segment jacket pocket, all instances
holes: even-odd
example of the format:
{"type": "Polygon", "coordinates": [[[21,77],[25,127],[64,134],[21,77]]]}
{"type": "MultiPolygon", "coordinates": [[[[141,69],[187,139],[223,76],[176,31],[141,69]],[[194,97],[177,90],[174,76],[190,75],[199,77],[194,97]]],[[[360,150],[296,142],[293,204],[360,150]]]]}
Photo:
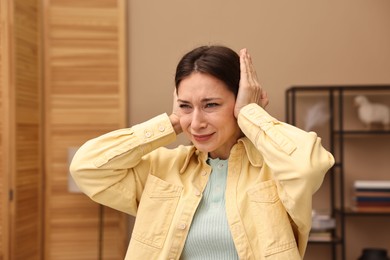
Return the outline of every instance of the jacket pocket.
{"type": "Polygon", "coordinates": [[[289,220],[288,215],[279,198],[276,185],[272,179],[258,184],[250,189],[247,193],[250,201],[250,210],[255,220],[254,222],[261,246],[265,256],[268,256],[282,252],[292,250],[298,252],[297,246],[291,225],[289,220]]]}
{"type": "Polygon", "coordinates": [[[170,226],[183,188],[182,187],[162,180],[153,175],[149,175],[145,187],[138,209],[134,228],[132,238],[140,242],[160,249],[163,246],[170,226]]]}

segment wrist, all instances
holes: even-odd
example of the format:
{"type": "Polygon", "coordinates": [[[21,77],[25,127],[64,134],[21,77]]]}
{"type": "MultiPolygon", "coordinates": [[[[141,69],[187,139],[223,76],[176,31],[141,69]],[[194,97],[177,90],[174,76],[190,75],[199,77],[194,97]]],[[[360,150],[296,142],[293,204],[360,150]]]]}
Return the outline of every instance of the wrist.
{"type": "Polygon", "coordinates": [[[171,114],[169,117],[170,120],[174,130],[177,136],[178,135],[182,132],[182,129],[180,123],[179,117],[175,114],[171,114]]]}

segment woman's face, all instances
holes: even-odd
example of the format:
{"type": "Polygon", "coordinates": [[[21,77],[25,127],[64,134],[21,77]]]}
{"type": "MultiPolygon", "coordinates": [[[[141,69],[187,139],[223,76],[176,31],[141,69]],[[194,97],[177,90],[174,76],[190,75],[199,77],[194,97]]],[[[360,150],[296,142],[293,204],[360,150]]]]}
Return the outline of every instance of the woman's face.
{"type": "Polygon", "coordinates": [[[241,132],[234,114],[235,96],[227,87],[224,82],[210,75],[198,72],[194,72],[189,76],[181,81],[178,88],[178,102],[180,114],[180,124],[184,132],[187,136],[198,149],[209,154],[213,158],[228,159],[232,147],[240,136],[241,132]]]}

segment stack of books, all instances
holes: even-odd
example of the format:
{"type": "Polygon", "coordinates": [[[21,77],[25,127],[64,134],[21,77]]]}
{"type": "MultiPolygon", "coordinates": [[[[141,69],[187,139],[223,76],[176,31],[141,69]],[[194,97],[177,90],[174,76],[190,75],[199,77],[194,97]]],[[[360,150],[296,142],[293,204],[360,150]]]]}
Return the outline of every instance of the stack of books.
{"type": "Polygon", "coordinates": [[[354,183],[354,210],[361,212],[390,212],[390,180],[356,180],[354,183]]]}
{"type": "Polygon", "coordinates": [[[322,214],[315,211],[313,211],[312,214],[312,225],[311,230],[309,234],[309,241],[315,242],[330,241],[332,240],[332,232],[335,228],[335,219],[333,218],[328,214],[322,214]]]}

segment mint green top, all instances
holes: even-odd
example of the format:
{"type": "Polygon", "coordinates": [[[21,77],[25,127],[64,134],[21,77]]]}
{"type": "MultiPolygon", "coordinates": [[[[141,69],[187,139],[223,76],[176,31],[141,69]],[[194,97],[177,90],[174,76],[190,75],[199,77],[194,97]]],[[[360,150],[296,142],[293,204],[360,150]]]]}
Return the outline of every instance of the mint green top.
{"type": "Polygon", "coordinates": [[[204,191],[203,195],[192,222],[181,257],[182,260],[211,260],[215,259],[234,260],[239,259],[233,241],[226,217],[225,202],[225,195],[228,163],[227,160],[213,159],[208,158],[208,163],[212,168],[212,172],[204,191]]]}

